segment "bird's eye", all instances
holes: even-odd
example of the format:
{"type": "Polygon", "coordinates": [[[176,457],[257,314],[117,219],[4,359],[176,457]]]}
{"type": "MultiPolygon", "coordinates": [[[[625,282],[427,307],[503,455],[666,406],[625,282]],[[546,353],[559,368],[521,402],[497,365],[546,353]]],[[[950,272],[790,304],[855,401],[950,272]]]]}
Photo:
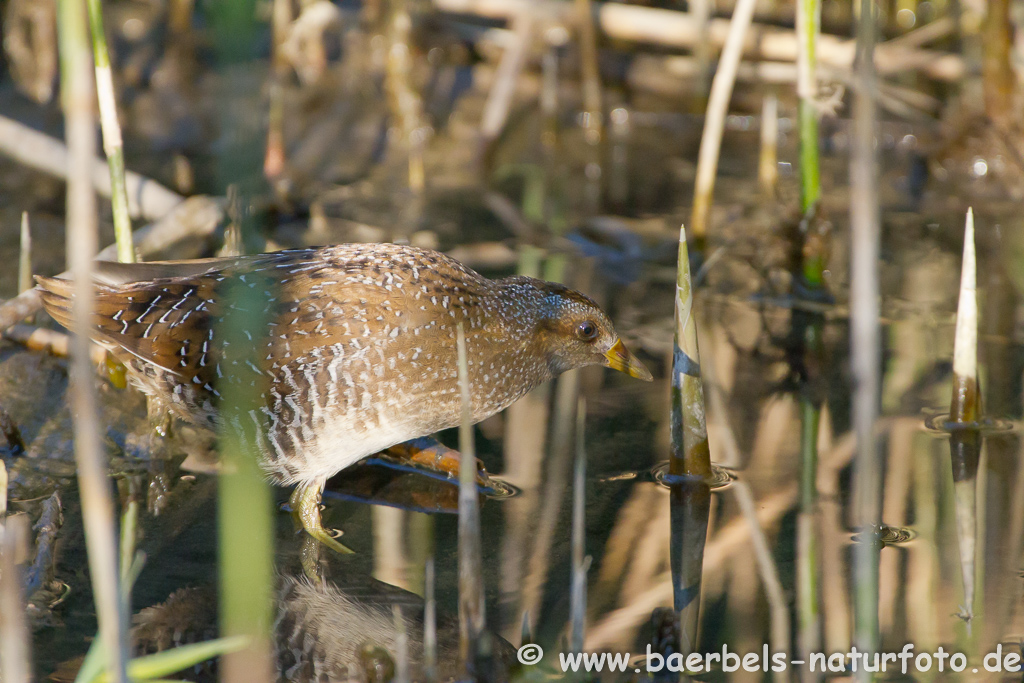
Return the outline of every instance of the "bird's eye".
{"type": "Polygon", "coordinates": [[[584,321],[577,326],[577,334],[580,339],[584,341],[592,341],[598,336],[598,329],[595,323],[591,321],[584,321]]]}

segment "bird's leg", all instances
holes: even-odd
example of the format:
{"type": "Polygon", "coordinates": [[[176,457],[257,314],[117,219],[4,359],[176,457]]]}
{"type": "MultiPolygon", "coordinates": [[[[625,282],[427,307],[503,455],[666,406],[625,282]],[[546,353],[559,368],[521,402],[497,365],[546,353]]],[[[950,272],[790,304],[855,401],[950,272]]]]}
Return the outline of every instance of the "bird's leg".
{"type": "Polygon", "coordinates": [[[334,551],[345,554],[354,552],[342,544],[334,538],[322,526],[320,507],[321,498],[325,480],[319,479],[312,482],[297,485],[291,496],[289,503],[293,513],[304,529],[311,537],[334,551]]]}

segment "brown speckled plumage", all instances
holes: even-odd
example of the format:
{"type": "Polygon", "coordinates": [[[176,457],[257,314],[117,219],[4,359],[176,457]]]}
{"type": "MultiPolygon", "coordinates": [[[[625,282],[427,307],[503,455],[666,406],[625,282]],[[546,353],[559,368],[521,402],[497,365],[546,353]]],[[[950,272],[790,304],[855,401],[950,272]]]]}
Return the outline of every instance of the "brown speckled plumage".
{"type": "MultiPolygon", "coordinates": [[[[148,394],[164,399],[174,416],[211,427],[219,422],[218,402],[225,382],[265,388],[251,417],[259,427],[255,436],[264,469],[281,484],[320,482],[358,460],[397,443],[457,425],[460,417],[455,337],[456,323],[463,322],[466,332],[475,422],[500,411],[542,382],[571,368],[600,362],[641,377],[645,372],[624,350],[606,316],[586,297],[562,286],[522,277],[491,281],[438,252],[388,244],[360,244],[285,251],[255,256],[175,263],[99,264],[94,336],[128,366],[133,382],[148,394]],[[257,292],[262,310],[247,311],[267,325],[244,331],[249,346],[225,345],[219,323],[227,304],[224,290],[232,282],[257,292]],[[613,346],[624,360],[609,362],[613,346]]],[[[70,325],[70,282],[40,278],[46,309],[64,326],[70,325]]]]}

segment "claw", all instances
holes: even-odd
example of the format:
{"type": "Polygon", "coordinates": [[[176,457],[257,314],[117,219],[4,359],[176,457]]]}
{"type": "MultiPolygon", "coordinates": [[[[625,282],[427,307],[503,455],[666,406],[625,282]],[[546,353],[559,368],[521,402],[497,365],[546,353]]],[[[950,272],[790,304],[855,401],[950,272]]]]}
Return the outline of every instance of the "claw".
{"type": "Polygon", "coordinates": [[[294,515],[309,536],[330,549],[341,554],[350,554],[354,552],[335,539],[322,525],[320,505],[324,483],[323,481],[316,481],[311,483],[301,484],[296,487],[290,498],[290,506],[294,515]]]}

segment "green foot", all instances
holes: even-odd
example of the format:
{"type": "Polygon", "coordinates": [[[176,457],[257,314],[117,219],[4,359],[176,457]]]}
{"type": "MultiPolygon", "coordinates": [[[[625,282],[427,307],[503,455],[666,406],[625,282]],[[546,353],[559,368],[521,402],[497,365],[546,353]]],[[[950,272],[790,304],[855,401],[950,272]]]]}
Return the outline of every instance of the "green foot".
{"type": "Polygon", "coordinates": [[[311,483],[297,486],[290,499],[290,506],[295,516],[309,536],[328,548],[342,554],[350,554],[354,552],[336,540],[328,531],[323,528],[319,509],[324,482],[318,481],[311,483]]]}

